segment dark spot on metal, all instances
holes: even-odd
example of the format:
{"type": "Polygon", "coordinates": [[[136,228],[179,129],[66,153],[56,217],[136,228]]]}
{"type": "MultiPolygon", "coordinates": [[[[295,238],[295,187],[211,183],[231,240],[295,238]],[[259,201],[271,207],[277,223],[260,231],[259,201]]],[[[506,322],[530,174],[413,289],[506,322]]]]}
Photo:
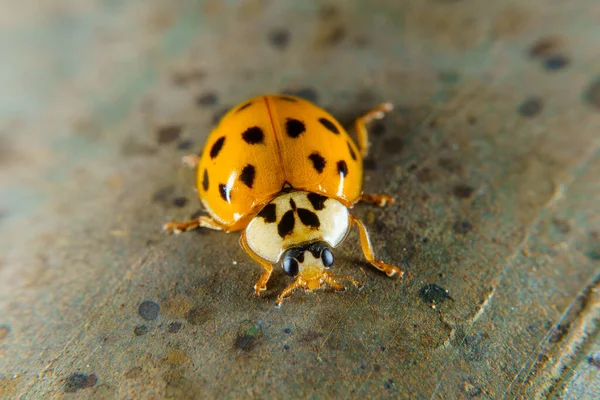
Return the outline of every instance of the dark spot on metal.
{"type": "Polygon", "coordinates": [[[288,29],[282,28],[278,28],[273,30],[269,33],[267,37],[269,42],[274,47],[280,50],[284,49],[288,46],[290,39],[290,33],[288,29]]]}
{"type": "Polygon", "coordinates": [[[473,116],[469,116],[467,120],[470,125],[473,125],[477,123],[477,118],[473,116]]]}
{"type": "Polygon", "coordinates": [[[257,216],[263,218],[266,223],[274,223],[276,220],[276,205],[272,203],[267,205],[259,212],[257,216]]]}
{"type": "Polygon", "coordinates": [[[288,210],[283,216],[278,225],[278,233],[281,238],[285,238],[287,235],[291,234],[294,228],[295,222],[294,210],[288,210]]]}
{"type": "Polygon", "coordinates": [[[288,118],[285,123],[285,127],[287,135],[292,138],[296,138],[306,131],[305,124],[301,121],[296,119],[290,118],[288,118]]]}
{"type": "Polygon", "coordinates": [[[148,327],[145,325],[138,325],[140,326],[136,326],[133,331],[135,336],[142,336],[148,333],[148,327]]]}
{"type": "Polygon", "coordinates": [[[600,369],[600,354],[596,354],[594,355],[590,355],[588,358],[588,364],[600,369]]]}
{"type": "Polygon", "coordinates": [[[248,188],[252,188],[253,186],[254,181],[256,172],[254,166],[250,164],[247,164],[243,169],[240,175],[240,179],[248,188]]]}
{"type": "Polygon", "coordinates": [[[157,135],[157,139],[160,144],[167,144],[172,142],[178,140],[181,135],[182,127],[178,125],[170,125],[163,127],[159,128],[157,135]]]}
{"type": "Polygon", "coordinates": [[[384,388],[389,390],[390,389],[392,388],[393,380],[391,379],[387,380],[389,381],[384,382],[384,388]]]}
{"type": "Polygon", "coordinates": [[[423,245],[424,244],[428,244],[429,243],[429,239],[426,237],[425,236],[422,240],[423,245]]]}
{"type": "Polygon", "coordinates": [[[153,194],[153,199],[152,197],[153,202],[162,203],[166,205],[168,205],[168,200],[172,197],[170,196],[174,193],[175,187],[173,186],[167,186],[169,187],[165,187],[158,190],[153,194]]]}
{"type": "Polygon", "coordinates": [[[181,140],[178,144],[177,148],[180,150],[186,150],[190,149],[193,145],[193,141],[188,139],[181,140]]]}
{"type": "Polygon", "coordinates": [[[209,318],[209,316],[206,310],[199,308],[196,308],[192,309],[187,313],[185,317],[186,321],[195,326],[201,325],[206,322],[209,318]]]}
{"type": "Polygon", "coordinates": [[[546,70],[551,71],[559,70],[569,65],[570,61],[568,57],[562,54],[554,54],[545,59],[543,63],[546,70]]]}
{"type": "Polygon", "coordinates": [[[212,146],[209,154],[210,154],[211,159],[213,159],[217,157],[221,150],[223,146],[225,141],[225,136],[218,138],[212,146]]]}
{"type": "Polygon", "coordinates": [[[281,93],[295,96],[311,102],[316,104],[319,98],[318,93],[315,89],[311,88],[303,88],[299,89],[284,89],[281,93]]]}
{"type": "Polygon", "coordinates": [[[453,191],[454,196],[465,199],[469,198],[473,195],[474,191],[475,190],[471,187],[465,184],[458,184],[454,186],[453,191]]]}
{"type": "Polygon", "coordinates": [[[305,226],[309,226],[316,229],[316,228],[320,227],[320,221],[317,215],[313,212],[309,210],[303,208],[299,208],[297,211],[300,220],[305,226]]]}
{"type": "Polygon", "coordinates": [[[286,351],[290,349],[289,344],[288,346],[287,344],[283,346],[283,349],[286,351]]]}
{"type": "Polygon", "coordinates": [[[391,154],[399,154],[402,150],[404,147],[404,142],[401,138],[395,137],[387,139],[386,139],[383,144],[383,148],[386,153],[391,154]]]}
{"type": "Polygon", "coordinates": [[[377,137],[380,137],[384,135],[386,131],[386,126],[383,122],[379,121],[374,121],[368,129],[370,134],[371,134],[377,137]]]}
{"type": "Polygon", "coordinates": [[[167,330],[170,333],[178,333],[182,326],[182,323],[180,322],[173,322],[168,325],[167,330]]]}
{"type": "Polygon", "coordinates": [[[63,387],[63,391],[67,393],[73,393],[81,389],[91,388],[91,387],[95,386],[98,380],[97,376],[94,373],[90,374],[73,373],[66,379],[63,387]]]}
{"type": "Polygon", "coordinates": [[[313,330],[307,330],[306,333],[301,336],[299,340],[306,343],[312,342],[322,337],[324,335],[321,333],[317,332],[313,330]]]}
{"type": "Polygon", "coordinates": [[[556,51],[560,44],[560,39],[556,37],[546,37],[538,40],[530,47],[528,53],[532,58],[545,57],[549,56],[556,51]]]}
{"type": "Polygon", "coordinates": [[[308,158],[310,159],[315,169],[319,174],[322,173],[326,165],[326,160],[317,152],[312,152],[314,153],[310,154],[308,158]]]}
{"type": "Polygon", "coordinates": [[[259,342],[263,335],[263,331],[261,326],[257,324],[247,320],[240,323],[234,344],[234,347],[240,350],[245,351],[250,351],[254,349],[259,342]]]}
{"type": "Polygon", "coordinates": [[[585,102],[591,105],[600,110],[600,78],[598,78],[588,85],[584,92],[583,98],[585,102]]]}
{"type": "Polygon", "coordinates": [[[156,303],[152,301],[143,301],[138,307],[138,314],[144,319],[149,321],[151,320],[155,320],[158,316],[160,310],[160,306],[156,303]]]}
{"type": "Polygon", "coordinates": [[[206,191],[209,189],[209,176],[207,171],[205,168],[203,176],[202,186],[205,192],[206,191]]]}
{"type": "Polygon", "coordinates": [[[323,39],[324,44],[329,46],[333,46],[340,43],[346,36],[347,32],[346,28],[342,24],[337,24],[327,32],[323,39]]]}
{"type": "Polygon", "coordinates": [[[349,151],[350,155],[353,160],[357,160],[357,156],[356,153],[353,148],[351,143],[348,141],[347,140],[347,144],[349,151]]]}
{"type": "Polygon", "coordinates": [[[473,225],[469,222],[465,220],[461,221],[457,221],[453,226],[453,228],[455,232],[460,234],[465,235],[471,231],[473,230],[473,225]]]}
{"type": "Polygon", "coordinates": [[[187,198],[183,197],[176,197],[172,202],[174,206],[180,208],[184,207],[187,203],[187,198]]]}
{"type": "Polygon", "coordinates": [[[519,114],[525,117],[531,118],[536,116],[542,111],[543,107],[543,103],[541,99],[537,97],[532,97],[525,100],[519,105],[518,110],[519,114]]]}
{"type": "Polygon", "coordinates": [[[335,134],[339,134],[340,133],[338,129],[334,123],[328,119],[326,118],[319,118],[319,120],[318,121],[327,129],[331,132],[335,134]]]}
{"type": "Polygon", "coordinates": [[[291,328],[285,328],[283,331],[284,333],[289,334],[292,332],[291,328]]]}
{"type": "Polygon", "coordinates": [[[325,202],[328,198],[325,196],[315,193],[308,193],[307,198],[315,210],[319,211],[325,208],[325,202]]]}
{"type": "Polygon", "coordinates": [[[201,107],[207,107],[216,105],[218,101],[218,99],[217,95],[213,92],[206,92],[206,93],[199,95],[196,99],[196,104],[201,107]]]}
{"type": "Polygon", "coordinates": [[[376,372],[380,372],[381,368],[382,367],[378,364],[375,364],[373,369],[375,373],[376,372]]]}
{"type": "Polygon", "coordinates": [[[557,218],[554,218],[552,221],[554,226],[557,228],[560,233],[565,234],[569,233],[571,231],[571,227],[569,221],[557,218]]]}
{"type": "Polygon", "coordinates": [[[376,170],[377,168],[377,161],[373,158],[370,157],[363,160],[363,168],[366,170],[376,170]]]}
{"type": "Polygon", "coordinates": [[[264,139],[264,134],[261,128],[256,126],[254,127],[248,128],[247,130],[242,133],[242,137],[245,142],[252,145],[259,144],[263,143],[264,139]]]}
{"type": "Polygon", "coordinates": [[[344,177],[348,175],[348,168],[347,163],[343,160],[341,160],[337,162],[337,166],[338,174],[342,177],[344,177]]]}
{"type": "Polygon", "coordinates": [[[236,113],[238,113],[250,107],[253,103],[252,102],[248,102],[238,108],[236,111],[236,113]]]}
{"type": "Polygon", "coordinates": [[[230,188],[225,184],[219,184],[219,193],[222,199],[227,202],[230,203],[231,199],[230,198],[230,188]]]}
{"type": "Polygon", "coordinates": [[[423,301],[432,304],[438,304],[443,302],[448,299],[453,300],[453,298],[449,295],[447,290],[435,284],[426,284],[420,289],[419,294],[423,301]]]}

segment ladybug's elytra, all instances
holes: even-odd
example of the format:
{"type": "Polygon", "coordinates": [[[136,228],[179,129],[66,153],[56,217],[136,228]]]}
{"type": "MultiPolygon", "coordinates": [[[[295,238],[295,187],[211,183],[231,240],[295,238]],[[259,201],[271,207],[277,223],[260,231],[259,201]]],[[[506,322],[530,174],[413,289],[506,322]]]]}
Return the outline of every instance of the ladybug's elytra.
{"type": "Polygon", "coordinates": [[[366,125],[370,120],[382,118],[385,112],[392,109],[392,104],[384,103],[357,119],[355,123],[358,145],[329,113],[306,100],[289,95],[266,95],[253,98],[230,110],[210,134],[201,157],[187,156],[187,163],[197,167],[196,187],[201,201],[209,215],[185,222],[170,222],[162,228],[176,233],[202,227],[230,232],[241,230],[240,244],[247,254],[265,269],[254,288],[257,296],[264,290],[273,270],[273,264],[280,262],[285,273],[297,279],[278,296],[277,306],[299,286],[310,292],[328,283],[337,292],[346,288],[335,279],[347,279],[358,287],[358,282],[350,277],[331,273],[329,269],[334,261],[332,250],[343,241],[352,225],[358,227],[362,250],[369,263],[389,276],[404,275],[399,268],[376,259],[364,224],[348,212],[357,202],[364,201],[383,206],[394,201],[386,194],[370,195],[362,193],[363,170],[361,161],[368,151],[368,136],[366,125]]]}

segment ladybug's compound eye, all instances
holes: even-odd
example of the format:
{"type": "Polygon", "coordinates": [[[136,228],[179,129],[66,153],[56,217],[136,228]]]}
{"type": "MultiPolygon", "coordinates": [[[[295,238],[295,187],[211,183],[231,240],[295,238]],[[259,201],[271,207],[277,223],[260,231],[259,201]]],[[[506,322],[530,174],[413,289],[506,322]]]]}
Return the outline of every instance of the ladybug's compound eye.
{"type": "Polygon", "coordinates": [[[330,267],[334,262],[334,257],[332,251],[328,248],[327,247],[322,250],[321,255],[321,259],[325,267],[330,267]]]}
{"type": "Polygon", "coordinates": [[[290,256],[291,255],[286,254],[282,262],[282,266],[286,274],[293,277],[297,275],[299,270],[299,265],[297,260],[290,256]]]}

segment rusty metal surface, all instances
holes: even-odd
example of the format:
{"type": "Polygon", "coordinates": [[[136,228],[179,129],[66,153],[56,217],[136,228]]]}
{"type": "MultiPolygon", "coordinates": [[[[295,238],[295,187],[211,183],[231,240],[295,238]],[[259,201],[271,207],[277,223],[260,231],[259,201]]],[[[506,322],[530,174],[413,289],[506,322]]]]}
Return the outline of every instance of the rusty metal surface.
{"type": "Polygon", "coordinates": [[[600,258],[600,6],[595,0],[557,1],[274,1],[64,1],[35,7],[4,1],[0,21],[2,51],[0,117],[0,398],[365,398],[594,398],[600,390],[598,337],[600,258]],[[352,211],[367,223],[378,255],[402,266],[409,274],[402,280],[391,280],[364,264],[354,231],[337,252],[337,269],[365,283],[364,291],[297,293],[276,310],[273,301],[289,280],[276,273],[263,299],[250,296],[261,270],[238,248],[237,235],[201,230],[176,237],[160,234],[163,221],[188,217],[200,208],[193,189],[193,172],[180,167],[180,156],[200,149],[218,115],[245,98],[265,92],[294,92],[327,108],[345,124],[382,100],[392,101],[397,107],[387,118],[371,127],[373,145],[366,166],[365,191],[393,193],[398,202],[384,210],[362,205],[352,211]]]}

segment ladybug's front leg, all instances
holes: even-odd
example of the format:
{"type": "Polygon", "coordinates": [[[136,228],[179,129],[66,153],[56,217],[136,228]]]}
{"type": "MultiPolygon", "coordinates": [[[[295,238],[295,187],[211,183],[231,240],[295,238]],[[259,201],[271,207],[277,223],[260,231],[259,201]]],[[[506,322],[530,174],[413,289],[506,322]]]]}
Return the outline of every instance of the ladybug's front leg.
{"type": "Polygon", "coordinates": [[[254,296],[260,296],[261,292],[266,290],[266,285],[271,275],[273,268],[271,263],[263,259],[250,248],[247,242],[246,235],[245,231],[242,231],[240,238],[240,244],[243,249],[251,258],[265,269],[265,270],[259,279],[256,283],[254,287],[255,291],[254,296]]]}
{"type": "Polygon", "coordinates": [[[383,103],[368,112],[362,116],[356,119],[355,124],[355,128],[359,150],[363,159],[367,154],[369,145],[368,132],[366,126],[368,123],[375,119],[380,119],[384,117],[385,112],[389,112],[393,109],[393,105],[390,103],[383,103]]]}
{"type": "Polygon", "coordinates": [[[398,274],[401,278],[403,276],[404,272],[394,265],[388,264],[380,260],[375,259],[375,257],[366,228],[362,222],[357,218],[351,215],[350,216],[350,225],[356,225],[359,230],[359,235],[362,249],[365,257],[369,263],[378,269],[384,272],[391,277],[398,274]]]}
{"type": "Polygon", "coordinates": [[[201,227],[207,228],[215,230],[224,230],[216,221],[211,218],[207,216],[201,216],[196,219],[192,220],[177,222],[170,222],[164,225],[163,226],[163,230],[168,232],[172,232],[178,234],[185,231],[189,231],[201,227]]]}
{"type": "Polygon", "coordinates": [[[379,207],[383,207],[387,205],[389,202],[389,204],[393,204],[395,200],[392,197],[385,194],[364,194],[364,192],[361,196],[360,201],[371,203],[376,205],[379,207]]]}

